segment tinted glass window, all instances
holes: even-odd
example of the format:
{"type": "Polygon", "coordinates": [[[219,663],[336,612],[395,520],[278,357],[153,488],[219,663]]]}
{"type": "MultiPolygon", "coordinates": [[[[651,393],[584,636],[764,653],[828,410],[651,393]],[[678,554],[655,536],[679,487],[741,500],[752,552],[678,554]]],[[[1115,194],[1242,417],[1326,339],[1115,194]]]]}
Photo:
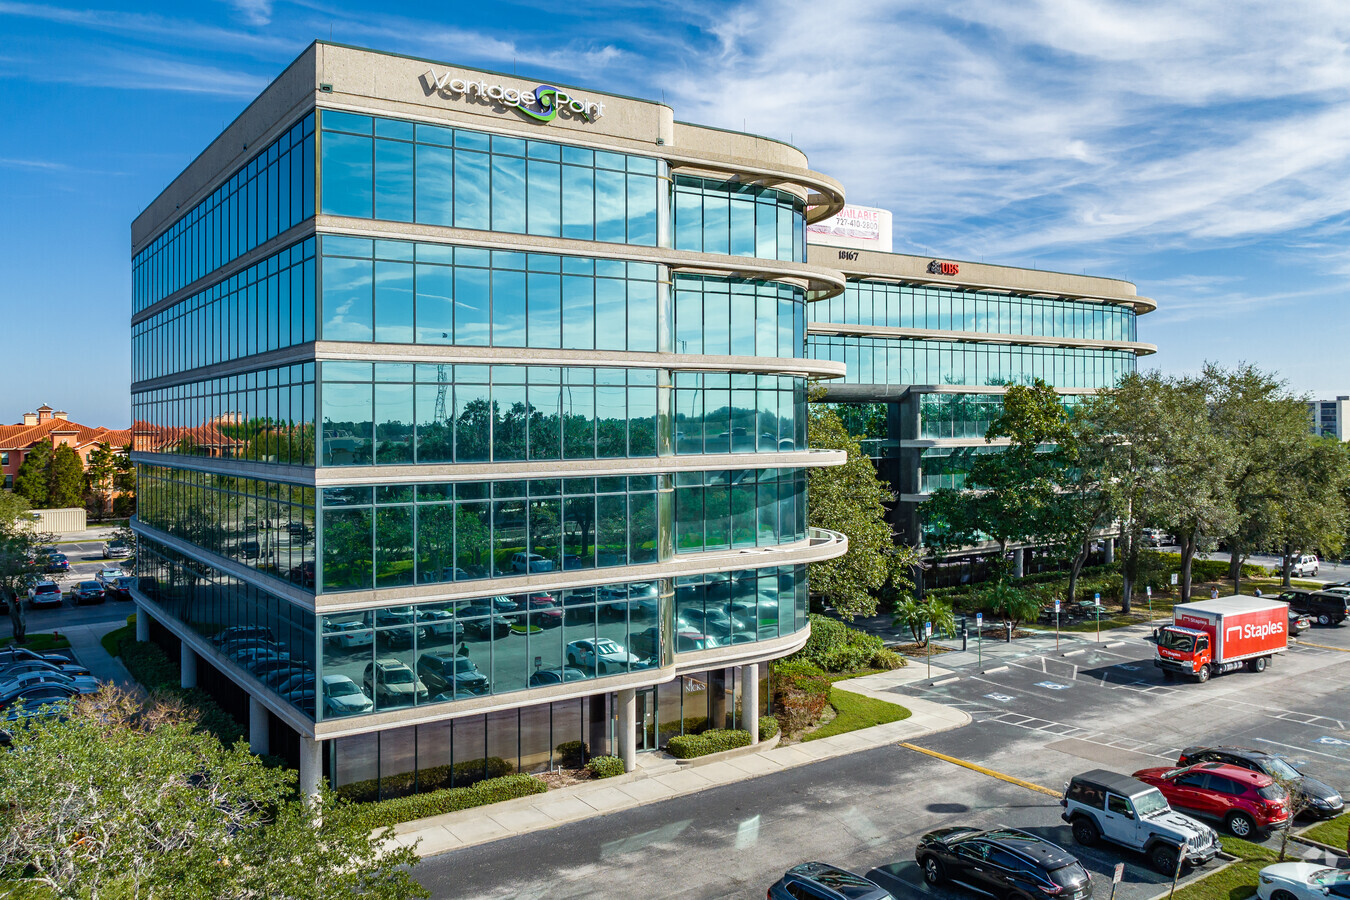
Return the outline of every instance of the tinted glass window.
{"type": "Polygon", "coordinates": [[[1080,782],[1075,782],[1071,785],[1068,796],[1070,800],[1099,809],[1104,808],[1105,792],[1098,787],[1080,782]]]}
{"type": "Polygon", "coordinates": [[[1128,816],[1132,814],[1132,810],[1128,801],[1121,797],[1114,795],[1108,795],[1108,810],[1113,813],[1128,816]]]}
{"type": "Polygon", "coordinates": [[[1047,872],[1050,880],[1057,885],[1065,887],[1082,883],[1087,880],[1087,874],[1081,864],[1076,862],[1047,872]]]}
{"type": "Polygon", "coordinates": [[[1184,786],[1196,788],[1204,788],[1206,785],[1206,776],[1200,773],[1187,773],[1176,778],[1174,783],[1179,786],[1184,786]]]}

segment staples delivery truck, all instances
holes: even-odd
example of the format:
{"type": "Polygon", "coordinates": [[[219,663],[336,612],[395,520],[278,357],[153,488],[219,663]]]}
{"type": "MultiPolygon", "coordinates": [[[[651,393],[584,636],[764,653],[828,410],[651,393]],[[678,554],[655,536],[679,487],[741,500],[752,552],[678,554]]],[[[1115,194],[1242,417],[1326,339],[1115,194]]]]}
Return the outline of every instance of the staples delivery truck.
{"type": "Polygon", "coordinates": [[[1245,665],[1252,672],[1263,672],[1272,655],[1287,650],[1288,605],[1280,601],[1246,596],[1233,596],[1174,606],[1174,623],[1155,630],[1155,663],[1167,680],[1179,674],[1205,682],[1213,675],[1231,672],[1245,665]]]}

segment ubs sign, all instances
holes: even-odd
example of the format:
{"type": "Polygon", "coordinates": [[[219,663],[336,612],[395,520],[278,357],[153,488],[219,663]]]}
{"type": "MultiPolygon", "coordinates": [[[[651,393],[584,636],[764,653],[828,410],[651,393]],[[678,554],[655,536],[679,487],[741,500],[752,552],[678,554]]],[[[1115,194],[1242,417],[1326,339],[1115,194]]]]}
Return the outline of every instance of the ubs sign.
{"type": "Polygon", "coordinates": [[[518,88],[454,77],[449,73],[438,76],[433,69],[421,76],[427,95],[438,94],[451,99],[457,98],[514,109],[529,118],[542,123],[551,122],[560,115],[592,123],[604,114],[604,104],[584,98],[573,97],[565,91],[551,85],[539,85],[533,88],[518,88]]]}
{"type": "Polygon", "coordinates": [[[952,276],[959,274],[959,264],[934,260],[928,264],[927,269],[928,273],[952,276]]]}

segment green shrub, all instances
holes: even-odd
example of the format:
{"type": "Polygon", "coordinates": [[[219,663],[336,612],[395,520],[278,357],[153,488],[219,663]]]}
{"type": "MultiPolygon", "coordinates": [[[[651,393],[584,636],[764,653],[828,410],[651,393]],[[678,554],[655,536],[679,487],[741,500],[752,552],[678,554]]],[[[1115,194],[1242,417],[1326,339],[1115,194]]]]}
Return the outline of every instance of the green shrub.
{"type": "Polygon", "coordinates": [[[355,802],[372,802],[384,797],[398,797],[415,793],[467,787],[483,781],[497,779],[514,773],[516,767],[499,756],[460,762],[453,766],[445,765],[423,768],[416,773],[406,772],[383,777],[383,786],[380,779],[368,779],[347,784],[336,789],[339,796],[355,802]]]}
{"type": "Polygon", "coordinates": [[[197,712],[197,729],[215,735],[227,747],[246,737],[245,727],[202,689],[182,690],[179,665],[171,661],[160,647],[152,642],[140,642],[123,638],[119,644],[120,657],[131,676],[149,691],[162,694],[179,700],[197,712]]]}
{"type": "Polygon", "coordinates": [[[795,661],[807,661],[828,672],[844,672],[866,667],[874,652],[884,647],[881,638],[850,627],[839,621],[825,616],[813,614],[810,618],[812,633],[804,647],[790,658],[795,661]]]}
{"type": "Polygon", "coordinates": [[[370,829],[391,826],[398,823],[546,792],[548,787],[541,781],[529,775],[515,774],[485,780],[468,787],[458,787],[360,805],[355,817],[361,824],[370,829]]]}
{"type": "Polygon", "coordinates": [[[779,724],[777,718],[771,715],[765,715],[758,718],[758,737],[760,741],[770,740],[779,733],[779,724]]]}
{"type": "Polygon", "coordinates": [[[774,664],[772,684],[774,708],[778,710],[779,725],[787,733],[796,733],[818,721],[828,704],[830,683],[824,671],[815,664],[805,660],[787,659],[774,664]]]}
{"type": "Polygon", "coordinates": [[[579,768],[586,764],[589,757],[589,749],[586,743],[579,740],[560,743],[555,749],[556,758],[559,766],[566,768],[579,768]]]}
{"type": "Polygon", "coordinates": [[[585,766],[590,771],[593,777],[598,779],[612,777],[623,774],[625,770],[623,761],[613,756],[601,756],[592,758],[585,766]]]}
{"type": "Polygon", "coordinates": [[[751,736],[747,730],[712,729],[699,735],[684,735],[671,738],[667,746],[668,753],[679,759],[688,759],[745,746],[751,744],[751,736]]]}
{"type": "Polygon", "coordinates": [[[686,717],[680,720],[671,720],[660,723],[660,733],[698,734],[706,730],[709,725],[708,716],[694,716],[686,717]]]}
{"type": "Polygon", "coordinates": [[[773,673],[775,678],[792,679],[803,677],[812,678],[819,678],[825,676],[825,671],[814,663],[808,660],[790,657],[773,662],[773,673]]]}
{"type": "Polygon", "coordinates": [[[870,668],[882,670],[893,670],[906,666],[907,662],[904,657],[892,650],[883,647],[874,651],[868,662],[870,668]]]}

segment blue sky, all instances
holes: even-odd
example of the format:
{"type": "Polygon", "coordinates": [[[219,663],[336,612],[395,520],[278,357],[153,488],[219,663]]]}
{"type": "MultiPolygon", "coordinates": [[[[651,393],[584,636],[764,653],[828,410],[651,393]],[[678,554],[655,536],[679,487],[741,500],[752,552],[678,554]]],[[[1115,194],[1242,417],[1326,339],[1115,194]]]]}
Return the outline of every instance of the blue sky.
{"type": "Polygon", "coordinates": [[[1342,366],[1350,256],[1350,5],[1342,0],[1103,2],[1096,0],[950,0],[946,3],[662,2],[368,4],[275,0],[75,6],[0,1],[0,108],[6,124],[0,131],[0,304],[10,339],[0,423],[47,402],[87,424],[125,426],[129,419],[129,226],[132,219],[310,41],[321,38],[668,102],[681,120],[751,131],[791,141],[809,153],[812,167],[841,179],[851,202],[893,210],[896,251],[1128,278],[1160,305],[1140,322],[1140,338],[1161,348],[1143,364],[1174,372],[1194,371],[1206,360],[1255,363],[1280,372],[1295,391],[1327,396],[1350,392],[1350,375],[1342,366]]]}

